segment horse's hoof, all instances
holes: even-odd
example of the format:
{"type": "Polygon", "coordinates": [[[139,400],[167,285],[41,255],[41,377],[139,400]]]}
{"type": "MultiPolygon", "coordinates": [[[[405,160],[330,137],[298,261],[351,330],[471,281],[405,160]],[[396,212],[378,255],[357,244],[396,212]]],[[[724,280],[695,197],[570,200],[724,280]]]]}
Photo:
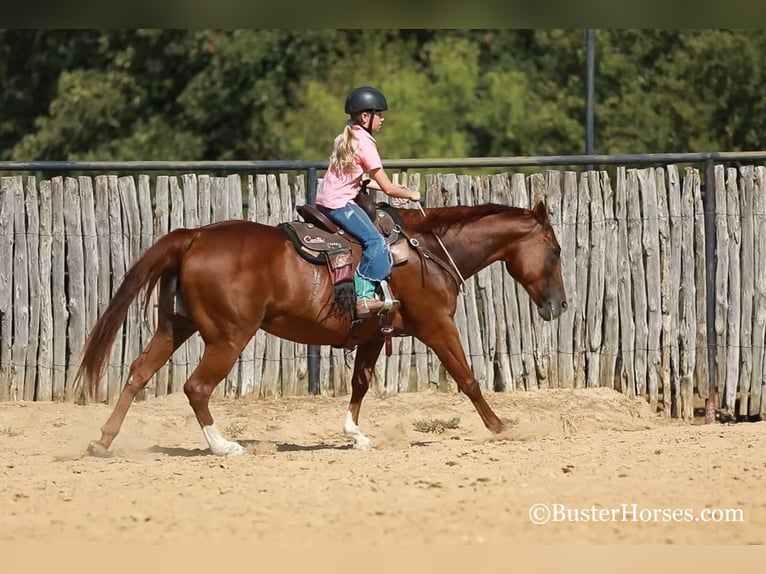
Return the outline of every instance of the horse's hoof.
{"type": "Polygon", "coordinates": [[[227,452],[227,456],[241,456],[245,454],[246,454],[246,449],[243,447],[238,443],[232,443],[235,445],[227,452]]]}
{"type": "Polygon", "coordinates": [[[219,449],[214,450],[210,449],[212,453],[217,456],[240,456],[246,454],[246,449],[236,442],[227,441],[224,447],[219,449]]]}
{"type": "Polygon", "coordinates": [[[91,441],[88,446],[87,450],[88,454],[95,457],[104,458],[108,458],[112,456],[112,453],[107,450],[102,444],[97,441],[91,441]]]}
{"type": "Polygon", "coordinates": [[[366,451],[372,450],[374,446],[372,440],[366,438],[363,440],[359,440],[357,439],[354,443],[353,448],[357,450],[361,450],[366,451]]]}

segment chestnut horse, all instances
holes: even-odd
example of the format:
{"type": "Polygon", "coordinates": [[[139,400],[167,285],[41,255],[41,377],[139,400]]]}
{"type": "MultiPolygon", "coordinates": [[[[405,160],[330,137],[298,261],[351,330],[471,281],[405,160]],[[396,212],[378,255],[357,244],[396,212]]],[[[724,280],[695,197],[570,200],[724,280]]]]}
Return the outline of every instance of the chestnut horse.
{"type": "MultiPolygon", "coordinates": [[[[89,443],[90,454],[106,455],[122,424],[133,399],[183,342],[198,330],[206,346],[201,359],[183,388],[211,451],[217,455],[242,454],[245,449],[220,435],[209,409],[209,400],[215,387],[226,376],[258,328],[276,336],[304,344],[343,346],[350,334],[353,316],[337,312],[330,275],[326,268],[303,260],[285,233],[276,227],[242,220],[221,222],[196,229],[177,229],[160,238],[133,265],[86,341],[77,379],[86,383],[93,398],[116,336],[132,303],[142,291],[148,293],[159,283],[158,326],[146,348],[130,367],[128,379],[98,441],[89,443]],[[174,313],[172,284],[177,282],[187,312],[183,316],[174,313]]],[[[489,431],[500,432],[504,426],[485,400],[467,362],[453,318],[459,291],[457,276],[469,277],[494,262],[502,261],[510,275],[524,287],[544,320],[556,319],[567,307],[560,262],[560,247],[550,223],[545,205],[541,202],[532,210],[495,204],[434,208],[423,211],[398,209],[406,235],[436,257],[430,258],[410,247],[409,261],[394,267],[389,284],[400,305],[391,312],[393,336],[413,335],[434,351],[459,388],[470,399],[489,431]],[[437,265],[434,260],[448,261],[443,244],[460,273],[448,272],[445,265],[437,265]]],[[[371,441],[359,428],[359,411],[384,341],[381,316],[364,319],[357,329],[357,350],[352,379],[352,392],[343,430],[357,448],[370,448],[371,441]]]]}

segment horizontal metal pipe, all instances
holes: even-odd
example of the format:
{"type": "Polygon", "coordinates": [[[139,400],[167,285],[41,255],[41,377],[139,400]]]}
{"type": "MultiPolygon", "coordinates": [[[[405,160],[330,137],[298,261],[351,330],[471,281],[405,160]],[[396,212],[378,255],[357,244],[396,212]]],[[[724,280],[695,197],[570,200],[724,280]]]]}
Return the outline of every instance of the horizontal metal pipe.
{"type": "MultiPolygon", "coordinates": [[[[650,154],[575,155],[492,157],[470,158],[443,158],[395,159],[384,161],[384,166],[391,168],[493,167],[520,166],[606,165],[623,164],[692,163],[712,161],[745,161],[766,160],[766,151],[745,152],[654,153],[650,154]]],[[[108,161],[98,162],[76,161],[0,161],[0,171],[209,171],[263,171],[327,169],[328,161],[283,160],[265,161],[108,161]]]]}

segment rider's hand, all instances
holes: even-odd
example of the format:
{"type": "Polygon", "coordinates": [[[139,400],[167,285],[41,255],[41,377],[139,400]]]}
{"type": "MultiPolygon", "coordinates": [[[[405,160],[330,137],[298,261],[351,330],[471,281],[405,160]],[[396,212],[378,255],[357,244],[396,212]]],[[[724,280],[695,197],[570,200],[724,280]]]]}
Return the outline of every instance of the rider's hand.
{"type": "Polygon", "coordinates": [[[407,195],[404,197],[391,197],[391,203],[396,206],[401,206],[405,205],[409,201],[420,201],[420,196],[419,192],[415,190],[411,190],[403,186],[401,186],[402,191],[405,191],[407,195]]]}
{"type": "Polygon", "coordinates": [[[406,199],[410,201],[419,201],[420,199],[420,193],[416,190],[414,190],[404,187],[403,186],[403,190],[407,192],[406,199]]]}
{"type": "Polygon", "coordinates": [[[403,206],[407,203],[408,203],[409,199],[405,198],[391,197],[391,202],[395,207],[399,207],[403,206]]]}

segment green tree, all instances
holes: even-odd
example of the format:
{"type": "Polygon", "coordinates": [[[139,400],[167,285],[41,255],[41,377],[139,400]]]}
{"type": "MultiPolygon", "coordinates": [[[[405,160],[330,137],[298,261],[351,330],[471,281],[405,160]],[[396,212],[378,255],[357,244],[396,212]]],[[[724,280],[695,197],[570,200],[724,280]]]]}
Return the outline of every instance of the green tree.
{"type": "MultiPolygon", "coordinates": [[[[344,126],[343,100],[350,89],[365,84],[377,86],[388,96],[390,108],[378,143],[385,158],[573,154],[584,152],[585,84],[585,30],[260,30],[0,30],[0,157],[7,159],[132,160],[327,159],[333,138],[344,126]]],[[[596,153],[751,150],[765,148],[766,99],[761,88],[766,71],[766,32],[759,30],[597,30],[596,35],[596,153]]]]}
{"type": "Polygon", "coordinates": [[[111,159],[174,159],[180,154],[195,156],[202,152],[202,140],[198,134],[185,130],[174,108],[176,94],[187,84],[186,77],[195,72],[195,59],[201,57],[201,49],[194,50],[200,39],[197,34],[180,31],[151,31],[89,33],[87,46],[78,51],[79,57],[67,62],[60,70],[45,113],[34,118],[34,129],[21,138],[12,153],[14,159],[106,160],[111,159]]]}

